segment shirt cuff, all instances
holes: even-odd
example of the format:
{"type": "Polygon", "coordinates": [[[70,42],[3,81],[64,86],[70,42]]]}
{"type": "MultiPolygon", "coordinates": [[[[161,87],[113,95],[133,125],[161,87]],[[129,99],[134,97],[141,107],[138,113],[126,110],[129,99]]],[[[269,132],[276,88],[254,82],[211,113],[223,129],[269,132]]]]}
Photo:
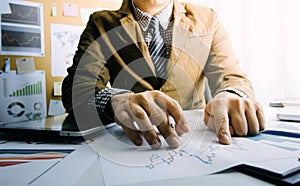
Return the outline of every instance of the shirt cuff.
{"type": "Polygon", "coordinates": [[[233,93],[237,95],[242,98],[248,98],[248,95],[244,93],[244,92],[237,89],[228,87],[229,88],[226,88],[222,89],[218,91],[213,95],[215,96],[220,93],[223,92],[228,92],[233,93]]]}
{"type": "Polygon", "coordinates": [[[110,103],[112,96],[119,94],[126,93],[130,93],[131,91],[125,89],[109,88],[105,88],[96,93],[94,98],[90,99],[89,104],[90,106],[94,106],[96,108],[101,120],[105,123],[109,123],[114,122],[114,114],[112,109],[110,103]]]}

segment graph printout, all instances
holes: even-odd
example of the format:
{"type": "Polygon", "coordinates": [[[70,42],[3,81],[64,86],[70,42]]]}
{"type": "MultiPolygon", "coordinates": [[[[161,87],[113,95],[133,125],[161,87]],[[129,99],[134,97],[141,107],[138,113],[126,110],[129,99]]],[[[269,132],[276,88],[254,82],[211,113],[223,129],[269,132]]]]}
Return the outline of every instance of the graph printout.
{"type": "Polygon", "coordinates": [[[1,14],[0,19],[0,26],[1,34],[0,43],[1,41],[0,50],[0,54],[8,55],[31,56],[44,56],[44,33],[43,10],[43,4],[41,3],[32,2],[24,1],[8,0],[11,10],[11,14],[1,14]]]}
{"type": "Polygon", "coordinates": [[[161,140],[163,143],[161,149],[157,150],[152,150],[146,143],[140,147],[134,146],[126,136],[120,126],[112,127],[95,141],[92,145],[95,150],[99,153],[100,157],[104,180],[106,185],[117,185],[128,184],[178,178],[205,175],[218,172],[242,164],[254,164],[258,167],[261,163],[265,167],[262,162],[268,161],[269,164],[272,156],[272,161],[277,162],[274,166],[270,167],[278,172],[287,170],[280,163],[281,159],[292,158],[296,159],[294,153],[289,151],[257,142],[251,139],[243,138],[233,138],[231,145],[221,145],[218,140],[214,132],[206,128],[203,122],[203,114],[195,111],[183,111],[191,126],[191,133],[180,137],[181,145],[178,149],[170,149],[162,137],[161,140]],[[118,179],[114,176],[118,174],[118,179]],[[259,153],[256,152],[259,148],[259,153]]]}
{"type": "Polygon", "coordinates": [[[39,70],[32,73],[21,74],[17,74],[16,71],[11,71],[6,73],[0,72],[0,98],[1,102],[0,109],[0,123],[19,121],[33,119],[37,119],[46,117],[46,98],[45,77],[45,73],[43,70],[39,70]]]}

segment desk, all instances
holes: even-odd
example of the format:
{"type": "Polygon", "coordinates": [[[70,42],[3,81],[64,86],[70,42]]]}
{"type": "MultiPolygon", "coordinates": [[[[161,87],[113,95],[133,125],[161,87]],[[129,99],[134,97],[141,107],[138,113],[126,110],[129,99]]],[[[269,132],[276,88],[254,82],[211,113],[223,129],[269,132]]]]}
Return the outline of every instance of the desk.
{"type": "MultiPolygon", "coordinates": [[[[80,153],[85,154],[86,159],[84,161],[86,165],[82,168],[82,164],[74,164],[73,162],[78,162],[78,159],[74,157],[68,157],[58,166],[47,174],[36,181],[32,185],[40,186],[41,185],[72,185],[76,186],[91,185],[104,185],[104,183],[99,160],[96,153],[87,145],[86,146],[73,153],[80,153]],[[72,168],[70,165],[72,163],[72,168]]],[[[170,186],[168,185],[178,186],[187,185],[185,186],[200,185],[217,185],[232,186],[237,184],[245,186],[262,185],[273,185],[263,181],[241,173],[231,170],[222,173],[205,176],[196,176],[192,177],[169,180],[163,180],[143,183],[142,186],[170,186]]],[[[127,186],[140,186],[142,183],[137,183],[135,184],[127,184],[127,186]]],[[[83,159],[79,160],[79,161],[83,162],[83,159]]]]}
{"type": "MultiPolygon", "coordinates": [[[[84,144],[79,147],[73,152],[52,168],[44,174],[39,177],[30,184],[38,186],[41,185],[72,185],[76,186],[87,185],[104,185],[104,180],[98,155],[90,146],[89,144],[84,144]]],[[[154,186],[160,185],[164,186],[171,185],[177,186],[186,185],[226,185],[230,186],[238,184],[243,186],[262,185],[272,185],[272,184],[241,173],[233,170],[228,170],[223,172],[206,176],[196,176],[177,179],[173,179],[154,181],[143,183],[144,186],[154,186]]],[[[17,181],[18,177],[6,177],[6,175],[1,174],[1,167],[0,170],[0,185],[27,185],[17,181]]],[[[266,112],[267,117],[273,120],[273,114],[276,109],[271,109],[266,112]]],[[[141,185],[141,183],[137,183],[133,184],[127,184],[129,185],[136,186],[141,185]]],[[[116,174],[116,179],[118,176],[116,174]]]]}

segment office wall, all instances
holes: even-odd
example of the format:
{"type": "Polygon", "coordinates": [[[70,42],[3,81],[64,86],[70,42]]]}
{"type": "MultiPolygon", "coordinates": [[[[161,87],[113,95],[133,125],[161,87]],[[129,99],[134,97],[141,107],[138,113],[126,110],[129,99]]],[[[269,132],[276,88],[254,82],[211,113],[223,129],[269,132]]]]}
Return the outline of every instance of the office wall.
{"type": "Polygon", "coordinates": [[[243,71],[246,73],[252,82],[255,90],[257,100],[267,106],[270,100],[282,98],[300,99],[300,75],[299,73],[300,65],[298,57],[300,38],[300,23],[299,21],[300,13],[299,9],[300,5],[300,0],[239,0],[228,0],[224,1],[216,0],[198,0],[197,2],[213,7],[217,12],[230,37],[237,56],[240,60],[243,71]]]}
{"type": "MultiPolygon", "coordinates": [[[[46,87],[47,105],[49,106],[49,99],[60,100],[62,97],[53,96],[53,82],[61,82],[63,79],[63,77],[53,77],[51,71],[51,49],[50,26],[52,24],[62,24],[83,26],[85,25],[81,20],[79,8],[92,8],[117,9],[121,6],[121,1],[117,2],[118,1],[92,0],[30,0],[30,2],[39,2],[43,3],[44,15],[44,35],[45,39],[44,43],[45,47],[45,57],[34,57],[35,64],[36,70],[45,70],[46,74],[46,87]],[[78,7],[78,17],[63,16],[63,4],[65,3],[76,4],[78,7]],[[51,8],[53,3],[56,3],[57,15],[55,16],[51,16],[51,8]]],[[[0,58],[0,69],[2,69],[4,65],[4,58],[10,57],[11,65],[11,70],[16,70],[16,58],[27,57],[32,57],[30,56],[7,56],[2,55],[0,58]]]]}
{"type": "Polygon", "coordinates": [[[300,13],[299,9],[300,5],[300,0],[228,0],[224,1],[220,0],[182,0],[180,1],[191,2],[208,6],[213,8],[217,13],[230,37],[236,55],[239,60],[243,71],[247,74],[253,85],[257,100],[264,105],[269,105],[269,102],[275,99],[286,98],[293,100],[299,100],[300,96],[300,73],[299,75],[300,64],[298,58],[300,38],[300,23],[299,21],[300,13]]]}

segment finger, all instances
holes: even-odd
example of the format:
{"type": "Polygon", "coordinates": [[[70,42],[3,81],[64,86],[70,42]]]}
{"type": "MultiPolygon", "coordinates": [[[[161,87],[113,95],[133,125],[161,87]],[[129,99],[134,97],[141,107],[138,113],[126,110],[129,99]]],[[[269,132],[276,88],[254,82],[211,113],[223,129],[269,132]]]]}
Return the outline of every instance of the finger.
{"type": "Polygon", "coordinates": [[[143,144],[143,141],[141,137],[140,136],[138,131],[134,129],[133,128],[132,130],[133,126],[132,127],[122,126],[123,129],[125,133],[128,137],[135,145],[140,146],[143,144]]]}
{"type": "Polygon", "coordinates": [[[148,143],[151,147],[153,149],[159,149],[161,145],[161,142],[154,129],[147,131],[142,131],[142,133],[144,137],[148,143]]]}
{"type": "Polygon", "coordinates": [[[229,124],[230,135],[232,136],[236,135],[235,134],[233,127],[230,125],[229,124]]]}
{"type": "Polygon", "coordinates": [[[262,107],[258,104],[256,104],[257,108],[257,109],[256,113],[259,125],[259,131],[261,131],[265,129],[265,124],[266,126],[264,114],[262,107]]]}
{"type": "MultiPolygon", "coordinates": [[[[187,133],[185,128],[184,131],[181,127],[180,128],[178,124],[177,127],[175,124],[175,130],[178,136],[182,136],[183,134],[187,133]]],[[[172,126],[171,128],[173,129],[172,126]]]]}
{"type": "Polygon", "coordinates": [[[230,116],[230,122],[234,130],[236,136],[246,136],[248,133],[248,125],[246,117],[244,113],[237,112],[233,112],[229,114],[230,116]]]}
{"type": "Polygon", "coordinates": [[[223,144],[229,144],[231,143],[231,139],[229,125],[229,121],[226,103],[223,101],[217,101],[216,103],[212,105],[212,109],[211,113],[213,114],[213,118],[214,126],[216,130],[219,141],[223,144]]]}
{"type": "Polygon", "coordinates": [[[125,126],[132,129],[136,129],[135,128],[132,124],[133,122],[132,118],[129,113],[125,111],[121,111],[117,114],[115,114],[114,119],[116,123],[122,126],[125,126]]]}
{"type": "Polygon", "coordinates": [[[209,120],[212,118],[211,113],[211,104],[209,104],[205,107],[204,114],[204,123],[207,127],[208,126],[209,120]]]}
{"type": "MultiPolygon", "coordinates": [[[[158,104],[153,103],[151,107],[152,107],[151,113],[150,117],[149,117],[152,124],[156,125],[157,128],[160,133],[165,139],[170,148],[177,148],[180,144],[179,139],[177,135],[175,130],[173,129],[169,123],[168,116],[169,115],[157,105],[158,104]]],[[[176,126],[175,127],[176,129],[176,126]]]]}
{"type": "Polygon", "coordinates": [[[245,106],[246,108],[245,113],[248,125],[248,134],[253,135],[258,133],[259,131],[259,124],[256,113],[256,109],[255,107],[250,100],[245,100],[245,106]]]}
{"type": "Polygon", "coordinates": [[[231,106],[229,109],[228,114],[230,118],[230,123],[232,126],[234,130],[236,136],[246,136],[248,133],[248,126],[247,119],[245,113],[245,106],[243,100],[242,102],[240,98],[236,100],[231,102],[231,106]]]}
{"type": "Polygon", "coordinates": [[[157,126],[158,129],[161,135],[163,136],[170,147],[171,148],[175,148],[179,147],[180,143],[179,139],[174,129],[170,126],[166,114],[165,118],[161,124],[157,126]]]}
{"type": "Polygon", "coordinates": [[[120,113],[119,111],[118,117],[115,117],[115,121],[123,128],[123,130],[127,136],[135,145],[139,146],[143,144],[143,142],[138,132],[133,124],[133,122],[131,116],[125,111],[121,111],[120,113]]]}
{"type": "Polygon", "coordinates": [[[187,120],[184,116],[182,110],[182,109],[178,102],[172,99],[166,95],[164,94],[162,94],[160,98],[159,96],[155,101],[159,106],[163,108],[165,107],[167,112],[168,113],[174,118],[176,125],[177,130],[175,131],[180,135],[182,135],[184,133],[188,133],[190,129],[187,120]]]}
{"type": "Polygon", "coordinates": [[[209,112],[205,109],[204,122],[206,126],[214,131],[216,131],[216,130],[214,122],[214,116],[209,112]]]}
{"type": "Polygon", "coordinates": [[[132,116],[136,122],[142,133],[148,143],[153,149],[157,149],[160,148],[161,144],[160,140],[153,128],[152,124],[146,112],[140,107],[138,106],[134,108],[133,107],[132,116]]]}
{"type": "MultiPolygon", "coordinates": [[[[214,117],[211,113],[210,115],[210,104],[208,104],[205,109],[204,118],[204,122],[207,127],[215,131],[216,131],[215,125],[214,122],[214,117]]],[[[233,127],[230,124],[229,126],[230,136],[231,136],[235,135],[233,127]]]]}
{"type": "Polygon", "coordinates": [[[215,126],[218,138],[220,142],[220,143],[225,144],[229,144],[231,143],[231,139],[229,125],[229,119],[226,112],[226,114],[222,113],[224,114],[219,113],[221,114],[216,114],[213,121],[215,126]]]}

